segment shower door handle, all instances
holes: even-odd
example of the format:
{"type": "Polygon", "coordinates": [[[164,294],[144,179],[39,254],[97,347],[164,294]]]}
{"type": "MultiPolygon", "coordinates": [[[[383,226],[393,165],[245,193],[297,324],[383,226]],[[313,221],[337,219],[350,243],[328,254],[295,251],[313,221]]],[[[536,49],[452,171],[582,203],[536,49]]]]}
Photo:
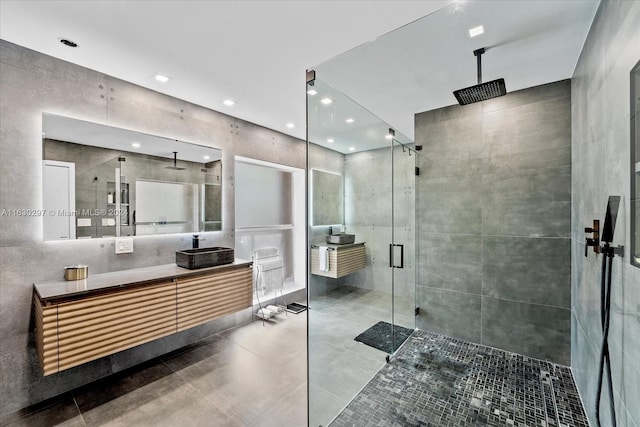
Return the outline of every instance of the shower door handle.
{"type": "Polygon", "coordinates": [[[390,251],[390,261],[389,266],[392,268],[404,268],[404,245],[402,244],[391,244],[389,245],[390,251]],[[396,248],[400,248],[400,265],[396,265],[395,260],[396,262],[396,248]]]}

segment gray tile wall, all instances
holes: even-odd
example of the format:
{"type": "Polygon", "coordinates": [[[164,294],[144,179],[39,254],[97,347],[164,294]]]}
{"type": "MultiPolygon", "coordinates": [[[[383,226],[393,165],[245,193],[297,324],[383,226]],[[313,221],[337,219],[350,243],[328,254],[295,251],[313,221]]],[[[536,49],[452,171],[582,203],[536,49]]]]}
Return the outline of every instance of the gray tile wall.
{"type": "MultiPolygon", "coordinates": [[[[572,94],[572,161],[573,169],[572,192],[572,367],[591,424],[596,425],[595,408],[597,377],[602,330],[600,323],[600,273],[601,255],[597,256],[591,252],[588,258],[584,258],[584,227],[591,226],[593,219],[603,220],[609,194],[622,196],[614,244],[626,246],[625,259],[615,258],[613,265],[613,279],[609,341],[615,402],[618,426],[640,427],[640,304],[640,269],[631,265],[628,252],[630,233],[630,71],[640,59],[640,1],[603,1],[596,15],[573,75],[572,94]]],[[[601,411],[603,425],[610,425],[608,393],[606,387],[602,396],[601,411]]]]}
{"type": "Polygon", "coordinates": [[[415,115],[415,144],[424,146],[418,158],[421,174],[416,181],[416,208],[418,247],[417,303],[421,311],[416,323],[419,328],[567,365],[570,360],[570,263],[571,145],[571,82],[566,80],[507,94],[503,97],[467,106],[456,105],[415,115]]]}
{"type": "MultiPolygon", "coordinates": [[[[305,168],[306,146],[304,142],[277,132],[44,55],[0,40],[0,156],[3,162],[0,174],[0,208],[42,208],[42,113],[47,112],[215,147],[223,149],[223,231],[206,233],[208,245],[234,246],[234,156],[239,155],[301,168],[305,168]]],[[[115,255],[113,239],[80,240],[69,242],[42,242],[42,218],[34,217],[3,216],[0,220],[0,348],[0,416],[193,342],[205,336],[249,321],[251,317],[247,310],[181,333],[54,375],[43,378],[37,360],[30,323],[32,283],[61,278],[64,266],[79,263],[88,264],[92,274],[175,262],[175,250],[190,246],[190,235],[136,237],[133,254],[115,255]]]]}

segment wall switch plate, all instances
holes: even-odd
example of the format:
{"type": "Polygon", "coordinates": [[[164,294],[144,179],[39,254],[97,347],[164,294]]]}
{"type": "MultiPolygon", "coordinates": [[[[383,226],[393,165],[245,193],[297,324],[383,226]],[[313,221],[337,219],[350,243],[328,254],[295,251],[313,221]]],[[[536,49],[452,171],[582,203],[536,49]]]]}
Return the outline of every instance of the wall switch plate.
{"type": "Polygon", "coordinates": [[[115,253],[118,254],[133,253],[133,237],[116,237],[115,242],[115,253]]]}

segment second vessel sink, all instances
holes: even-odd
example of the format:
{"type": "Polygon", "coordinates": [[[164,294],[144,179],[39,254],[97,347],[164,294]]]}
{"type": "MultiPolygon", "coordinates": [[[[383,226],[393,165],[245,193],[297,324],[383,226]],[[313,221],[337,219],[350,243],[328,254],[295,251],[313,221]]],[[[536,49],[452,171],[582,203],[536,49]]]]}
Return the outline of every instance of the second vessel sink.
{"type": "Polygon", "coordinates": [[[232,263],[234,262],[234,249],[223,247],[206,247],[204,248],[188,249],[176,251],[176,264],[181,267],[189,269],[197,269],[232,263]]]}
{"type": "Polygon", "coordinates": [[[336,244],[347,244],[354,243],[355,241],[355,235],[353,234],[342,233],[338,234],[334,234],[328,235],[326,237],[326,241],[327,243],[336,244]]]}

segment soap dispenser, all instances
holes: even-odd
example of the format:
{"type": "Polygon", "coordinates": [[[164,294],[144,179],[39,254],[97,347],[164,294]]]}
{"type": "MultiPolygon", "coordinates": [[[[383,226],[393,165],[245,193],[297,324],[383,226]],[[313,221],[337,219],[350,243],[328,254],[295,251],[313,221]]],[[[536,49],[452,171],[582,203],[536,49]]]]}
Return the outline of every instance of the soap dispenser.
{"type": "Polygon", "coordinates": [[[195,249],[199,248],[199,235],[193,235],[192,238],[192,248],[195,249]]]}

